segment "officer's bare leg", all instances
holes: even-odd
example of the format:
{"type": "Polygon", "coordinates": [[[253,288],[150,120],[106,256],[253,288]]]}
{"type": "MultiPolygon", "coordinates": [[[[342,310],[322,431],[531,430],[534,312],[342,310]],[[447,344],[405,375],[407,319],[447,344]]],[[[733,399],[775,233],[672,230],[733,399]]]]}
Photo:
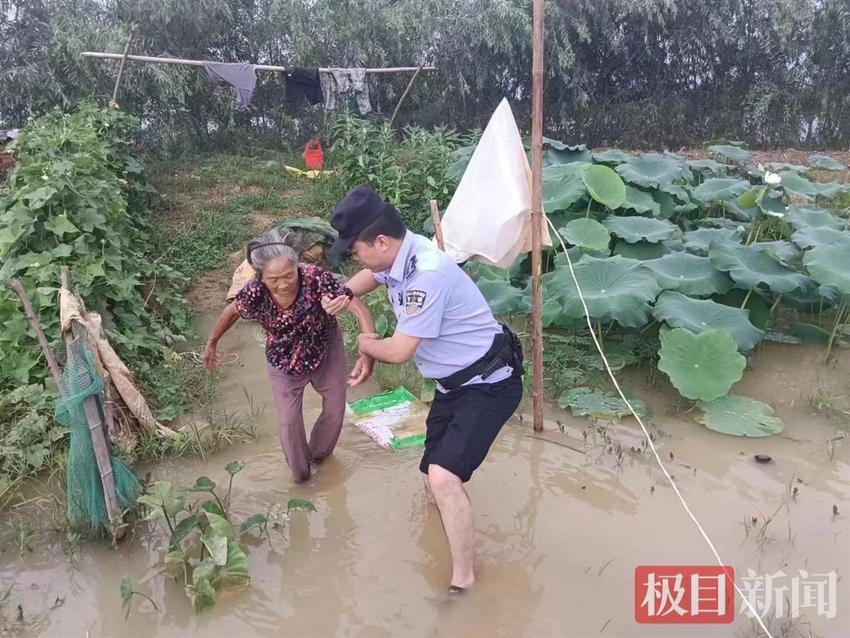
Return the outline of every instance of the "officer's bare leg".
{"type": "Polygon", "coordinates": [[[452,556],[452,574],[451,585],[464,588],[472,586],[475,581],[473,563],[474,559],[473,536],[473,520],[471,504],[459,477],[442,467],[433,463],[429,465],[428,482],[439,509],[452,556]]]}

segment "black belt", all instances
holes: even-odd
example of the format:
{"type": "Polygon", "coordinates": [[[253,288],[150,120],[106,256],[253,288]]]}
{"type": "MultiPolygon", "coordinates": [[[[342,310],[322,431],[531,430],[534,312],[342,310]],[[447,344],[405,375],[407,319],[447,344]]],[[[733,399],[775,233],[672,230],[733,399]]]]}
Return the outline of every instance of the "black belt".
{"type": "Polygon", "coordinates": [[[435,380],[445,389],[450,390],[459,388],[476,376],[481,376],[482,380],[486,379],[497,370],[509,365],[513,368],[513,376],[520,377],[523,373],[523,353],[520,339],[506,326],[502,325],[502,332],[496,334],[488,351],[480,358],[468,366],[444,378],[435,380]]]}

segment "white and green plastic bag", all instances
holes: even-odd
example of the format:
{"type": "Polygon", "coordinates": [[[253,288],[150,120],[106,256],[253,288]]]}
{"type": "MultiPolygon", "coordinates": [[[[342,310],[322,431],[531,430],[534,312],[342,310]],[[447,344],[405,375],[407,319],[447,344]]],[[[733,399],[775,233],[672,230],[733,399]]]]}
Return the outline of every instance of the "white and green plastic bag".
{"type": "Polygon", "coordinates": [[[366,434],[382,447],[397,449],[424,444],[428,406],[419,400],[404,387],[400,386],[394,390],[378,394],[347,404],[347,417],[355,426],[366,434]]]}

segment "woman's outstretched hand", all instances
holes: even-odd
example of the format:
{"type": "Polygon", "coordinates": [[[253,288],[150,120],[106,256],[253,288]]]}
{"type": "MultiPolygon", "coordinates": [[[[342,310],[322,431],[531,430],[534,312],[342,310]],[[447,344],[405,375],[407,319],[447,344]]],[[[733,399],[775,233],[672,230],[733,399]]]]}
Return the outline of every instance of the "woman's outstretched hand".
{"type": "Polygon", "coordinates": [[[202,361],[205,368],[209,369],[217,367],[221,362],[221,358],[217,351],[215,346],[207,343],[202,353],[202,361]]]}
{"type": "Polygon", "coordinates": [[[365,355],[360,355],[352,370],[348,383],[348,387],[355,387],[367,380],[372,373],[374,364],[374,360],[370,357],[365,355]]]}
{"type": "Polygon", "coordinates": [[[328,295],[322,297],[321,303],[322,307],[327,314],[331,316],[335,316],[346,310],[351,302],[351,299],[344,294],[334,298],[328,295]]]}

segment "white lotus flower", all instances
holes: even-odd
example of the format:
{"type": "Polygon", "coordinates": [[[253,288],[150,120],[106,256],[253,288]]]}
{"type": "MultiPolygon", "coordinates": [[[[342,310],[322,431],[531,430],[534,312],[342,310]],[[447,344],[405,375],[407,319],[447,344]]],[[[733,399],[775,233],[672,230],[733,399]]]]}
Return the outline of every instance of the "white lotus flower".
{"type": "Polygon", "coordinates": [[[777,185],[781,183],[781,178],[778,174],[767,171],[764,177],[764,182],[769,185],[777,185]]]}

